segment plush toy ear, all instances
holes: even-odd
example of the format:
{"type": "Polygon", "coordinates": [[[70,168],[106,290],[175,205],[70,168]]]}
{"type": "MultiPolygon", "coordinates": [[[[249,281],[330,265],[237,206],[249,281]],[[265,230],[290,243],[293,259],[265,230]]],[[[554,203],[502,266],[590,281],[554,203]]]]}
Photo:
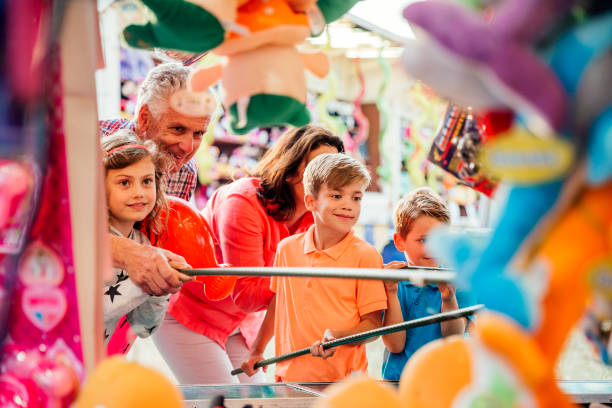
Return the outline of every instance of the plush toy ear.
{"type": "Polygon", "coordinates": [[[188,82],[190,90],[194,92],[203,92],[207,90],[210,86],[214,84],[220,79],[222,74],[223,68],[221,64],[217,64],[207,67],[201,68],[191,73],[188,82]]]}
{"type": "Polygon", "coordinates": [[[325,77],[329,72],[329,61],[326,55],[322,52],[318,52],[314,53],[300,53],[301,58],[306,69],[310,71],[315,75],[321,78],[325,77]]]}

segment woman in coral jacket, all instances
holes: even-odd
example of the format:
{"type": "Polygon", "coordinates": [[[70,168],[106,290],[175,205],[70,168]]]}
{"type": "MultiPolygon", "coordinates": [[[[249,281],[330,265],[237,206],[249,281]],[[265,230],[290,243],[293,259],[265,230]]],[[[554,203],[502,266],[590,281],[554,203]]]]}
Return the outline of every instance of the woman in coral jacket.
{"type": "MultiPolygon", "coordinates": [[[[304,207],[302,177],[305,166],[318,154],[344,152],[342,140],[324,128],[307,125],[286,131],[260,161],[250,177],[239,179],[215,192],[203,212],[214,234],[217,262],[234,266],[272,266],[277,245],[283,238],[306,230],[313,222],[312,216],[304,207]]],[[[212,301],[202,296],[201,286],[191,283],[185,284],[180,292],[172,297],[164,322],[154,336],[154,342],[181,384],[218,384],[244,382],[264,382],[264,373],[251,377],[230,375],[230,371],[244,360],[263,320],[263,314],[273,294],[269,288],[270,278],[244,277],[238,279],[232,295],[220,301],[212,301]]]]}

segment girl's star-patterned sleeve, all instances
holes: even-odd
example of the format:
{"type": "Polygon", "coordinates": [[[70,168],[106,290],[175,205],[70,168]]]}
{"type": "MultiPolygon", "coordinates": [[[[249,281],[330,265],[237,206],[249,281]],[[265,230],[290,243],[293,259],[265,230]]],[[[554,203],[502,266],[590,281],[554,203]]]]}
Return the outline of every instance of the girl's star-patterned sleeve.
{"type": "MultiPolygon", "coordinates": [[[[122,316],[126,315],[132,329],[140,338],[148,337],[159,327],[164,317],[168,304],[169,296],[151,296],[130,280],[126,272],[120,269],[114,269],[115,276],[109,282],[105,282],[103,289],[103,303],[105,334],[106,341],[110,338],[122,316]]],[[[148,239],[139,231],[133,230],[128,238],[144,245],[150,245],[148,239]]],[[[119,235],[118,231],[111,227],[111,233],[119,235]]]]}

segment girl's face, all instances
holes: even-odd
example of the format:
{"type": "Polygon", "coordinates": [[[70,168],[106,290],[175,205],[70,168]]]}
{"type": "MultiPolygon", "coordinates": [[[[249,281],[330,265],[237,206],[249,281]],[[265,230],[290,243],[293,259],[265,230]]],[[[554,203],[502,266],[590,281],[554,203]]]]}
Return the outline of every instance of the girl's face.
{"type": "Polygon", "coordinates": [[[135,222],[143,220],[153,209],[155,205],[156,199],[155,167],[150,157],[146,157],[131,165],[121,169],[107,169],[106,180],[107,204],[109,212],[111,224],[117,228],[124,234],[128,233],[132,229],[135,222]]]}

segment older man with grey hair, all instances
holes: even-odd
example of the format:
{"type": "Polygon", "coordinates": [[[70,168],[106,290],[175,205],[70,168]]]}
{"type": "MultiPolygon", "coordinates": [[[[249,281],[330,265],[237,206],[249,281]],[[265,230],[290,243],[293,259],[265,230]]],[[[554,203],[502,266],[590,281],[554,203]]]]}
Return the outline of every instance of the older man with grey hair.
{"type": "MultiPolygon", "coordinates": [[[[196,186],[196,166],[193,157],[200,145],[214,109],[214,100],[208,95],[195,95],[187,91],[187,82],[190,70],[179,63],[164,63],[151,70],[139,89],[134,121],[123,119],[100,122],[101,135],[111,134],[120,129],[127,128],[133,130],[143,140],[152,140],[171,157],[173,163],[165,189],[166,194],[190,200],[196,186]]],[[[177,292],[184,282],[192,279],[180,273],[169,266],[170,261],[185,262],[183,258],[168,251],[140,245],[129,239],[111,235],[111,252],[114,267],[124,269],[128,274],[131,280],[149,294],[160,295],[177,292]]]]}

